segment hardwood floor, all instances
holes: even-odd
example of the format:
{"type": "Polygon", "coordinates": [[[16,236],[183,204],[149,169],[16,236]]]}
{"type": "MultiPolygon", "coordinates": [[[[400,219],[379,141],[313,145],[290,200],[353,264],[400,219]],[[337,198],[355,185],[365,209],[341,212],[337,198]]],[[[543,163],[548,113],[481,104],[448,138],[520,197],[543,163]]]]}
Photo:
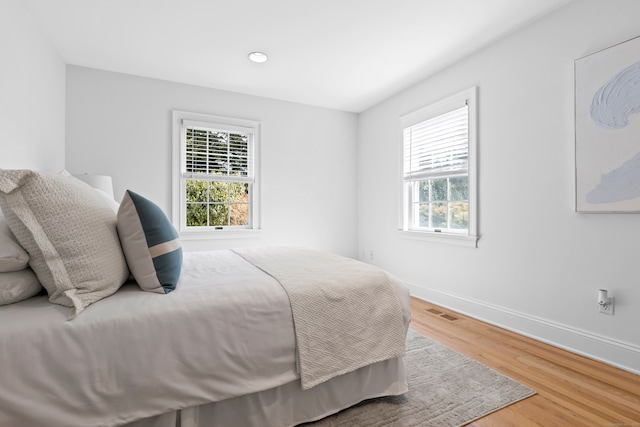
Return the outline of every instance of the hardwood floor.
{"type": "Polygon", "coordinates": [[[640,376],[604,364],[522,336],[412,297],[412,329],[492,368],[534,389],[538,394],[478,420],[468,426],[487,427],[565,426],[569,427],[592,426],[640,426],[640,376]]]}

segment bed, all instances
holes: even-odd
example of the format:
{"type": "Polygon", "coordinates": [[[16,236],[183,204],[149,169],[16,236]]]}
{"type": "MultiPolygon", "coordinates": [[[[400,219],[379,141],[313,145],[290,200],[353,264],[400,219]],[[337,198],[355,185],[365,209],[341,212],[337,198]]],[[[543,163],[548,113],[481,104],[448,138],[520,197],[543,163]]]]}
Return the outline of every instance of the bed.
{"type": "MultiPolygon", "coordinates": [[[[0,306],[0,358],[3,370],[0,386],[0,427],[62,426],[67,427],[119,426],[140,427],[270,426],[286,427],[316,420],[373,397],[403,394],[408,390],[403,366],[404,340],[410,319],[408,288],[378,268],[347,258],[303,248],[270,247],[180,253],[180,269],[169,291],[145,289],[136,273],[113,291],[93,302],[95,289],[73,287],[60,292],[49,288],[22,301],[0,306]],[[52,294],[59,301],[52,304],[52,294]]],[[[84,204],[87,196],[109,218],[100,199],[69,177],[53,179],[81,189],[84,195],[72,202],[84,204]]],[[[0,203],[13,232],[19,213],[6,195],[0,203]]],[[[104,259],[105,241],[81,243],[83,257],[95,250],[90,245],[95,243],[104,259]]],[[[69,239],[64,237],[58,252],[78,250],[78,243],[69,246],[69,239]]],[[[9,193],[15,189],[4,181],[0,170],[0,192],[9,193]]],[[[38,250],[32,249],[29,265],[42,270],[36,259],[38,250]]],[[[37,274],[38,279],[60,274],[48,265],[47,274],[37,274]]],[[[23,236],[15,240],[25,246],[35,243],[23,236]]],[[[58,229],[70,206],[55,222],[58,229]]],[[[83,278],[98,268],[82,269],[83,278]]],[[[123,273],[114,274],[119,283],[123,273]]],[[[133,262],[122,254],[130,267],[133,262]]],[[[95,219],[95,210],[87,215],[95,219]]],[[[169,250],[175,255],[175,243],[169,250]]],[[[47,228],[41,219],[38,226],[47,228]]]]}

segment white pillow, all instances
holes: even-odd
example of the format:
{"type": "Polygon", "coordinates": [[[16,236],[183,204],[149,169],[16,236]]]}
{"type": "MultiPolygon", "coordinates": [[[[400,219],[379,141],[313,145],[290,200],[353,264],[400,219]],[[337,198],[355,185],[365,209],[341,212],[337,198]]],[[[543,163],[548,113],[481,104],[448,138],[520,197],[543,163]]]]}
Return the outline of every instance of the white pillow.
{"type": "Polygon", "coordinates": [[[35,274],[31,269],[23,269],[25,270],[10,272],[0,273],[0,305],[5,305],[15,303],[31,297],[39,293],[43,289],[35,274]]]}
{"type": "Polygon", "coordinates": [[[108,204],[115,214],[117,214],[119,207],[119,203],[102,190],[96,189],[94,187],[94,191],[96,191],[105,201],[108,204]]]}
{"type": "Polygon", "coordinates": [[[25,269],[28,265],[29,257],[25,251],[15,240],[8,226],[4,217],[0,214],[0,273],[17,271],[25,269]]]}
{"type": "Polygon", "coordinates": [[[112,209],[94,189],[68,174],[48,175],[28,170],[0,170],[0,204],[12,232],[30,256],[29,264],[48,293],[50,302],[72,307],[70,318],[77,316],[85,307],[116,292],[128,277],[129,273],[116,231],[116,216],[112,209]]]}

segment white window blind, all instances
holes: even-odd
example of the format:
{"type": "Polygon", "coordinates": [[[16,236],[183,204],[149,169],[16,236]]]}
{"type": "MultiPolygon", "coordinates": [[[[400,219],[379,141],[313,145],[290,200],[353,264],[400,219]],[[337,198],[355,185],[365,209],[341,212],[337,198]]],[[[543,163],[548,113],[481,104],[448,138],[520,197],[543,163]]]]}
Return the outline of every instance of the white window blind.
{"type": "Polygon", "coordinates": [[[253,142],[254,134],[252,128],[232,127],[226,127],[222,129],[214,129],[209,125],[191,121],[183,120],[185,135],[183,174],[183,178],[190,179],[213,179],[217,181],[248,182],[254,182],[254,157],[253,142]]]}
{"type": "Polygon", "coordinates": [[[404,149],[404,181],[410,181],[468,173],[469,130],[468,115],[468,105],[464,106],[430,119],[405,128],[403,133],[404,149]]]}

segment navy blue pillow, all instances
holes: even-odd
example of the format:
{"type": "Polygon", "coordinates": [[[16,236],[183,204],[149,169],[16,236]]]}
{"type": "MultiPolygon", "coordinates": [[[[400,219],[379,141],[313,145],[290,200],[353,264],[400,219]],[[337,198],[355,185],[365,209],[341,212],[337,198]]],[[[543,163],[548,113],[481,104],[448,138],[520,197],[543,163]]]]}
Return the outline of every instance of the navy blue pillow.
{"type": "Polygon", "coordinates": [[[117,229],[125,257],[132,274],[139,285],[143,290],[160,293],[168,293],[175,289],[180,275],[183,257],[182,249],[178,233],[164,213],[156,204],[134,192],[127,190],[119,207],[117,217],[117,229]]]}

